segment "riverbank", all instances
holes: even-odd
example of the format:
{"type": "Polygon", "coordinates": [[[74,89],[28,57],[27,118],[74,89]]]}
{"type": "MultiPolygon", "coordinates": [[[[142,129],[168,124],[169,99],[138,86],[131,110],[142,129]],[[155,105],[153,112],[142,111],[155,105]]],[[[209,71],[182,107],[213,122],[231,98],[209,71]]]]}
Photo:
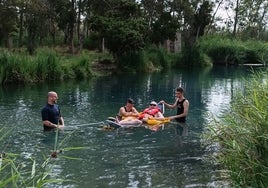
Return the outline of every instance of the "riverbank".
{"type": "Polygon", "coordinates": [[[267,172],[268,160],[268,123],[267,119],[268,103],[268,71],[267,70],[263,72],[255,72],[245,84],[244,88],[235,94],[230,110],[223,116],[216,120],[211,124],[207,133],[205,136],[206,144],[207,148],[212,152],[211,157],[213,161],[225,168],[229,171],[231,177],[235,187],[268,187],[268,176],[267,172]]]}
{"type": "Polygon", "coordinates": [[[210,67],[214,65],[234,66],[245,65],[265,65],[268,61],[268,43],[257,41],[247,41],[245,42],[224,37],[211,36],[200,39],[198,45],[190,49],[184,49],[178,54],[167,52],[165,49],[154,46],[147,46],[144,50],[127,54],[123,54],[119,57],[115,57],[107,52],[102,53],[95,51],[84,50],[77,54],[69,54],[67,48],[63,46],[50,48],[44,47],[39,47],[34,55],[31,56],[26,53],[27,50],[22,48],[11,51],[0,49],[0,82],[2,85],[12,83],[18,84],[25,83],[34,83],[50,81],[61,81],[71,79],[82,79],[105,75],[118,74],[123,72],[140,73],[146,73],[165,70],[172,68],[176,69],[181,68],[191,69],[196,68],[210,67]]]}
{"type": "Polygon", "coordinates": [[[26,49],[17,49],[11,52],[1,48],[0,61],[0,84],[5,84],[16,83],[14,84],[31,83],[36,83],[50,81],[61,81],[71,79],[84,79],[99,76],[115,74],[126,72],[130,72],[134,73],[141,72],[147,73],[145,72],[159,71],[164,69],[170,67],[171,61],[173,61],[173,56],[172,56],[163,50],[156,48],[152,48],[145,52],[139,52],[123,56],[115,60],[113,56],[107,52],[103,53],[94,51],[84,50],[78,54],[72,54],[66,53],[65,48],[57,47],[59,48],[39,48],[33,56],[25,54],[26,49]]]}

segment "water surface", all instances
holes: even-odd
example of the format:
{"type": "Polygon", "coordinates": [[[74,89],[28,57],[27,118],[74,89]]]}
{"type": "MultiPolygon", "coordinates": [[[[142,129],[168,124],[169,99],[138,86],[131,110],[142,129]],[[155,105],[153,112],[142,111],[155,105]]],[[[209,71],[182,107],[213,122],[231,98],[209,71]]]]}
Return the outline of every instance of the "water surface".
{"type": "MultiPolygon", "coordinates": [[[[168,187],[211,187],[228,186],[228,182],[218,168],[202,159],[207,153],[200,143],[201,135],[213,116],[218,117],[227,112],[232,98],[238,89],[243,88],[243,77],[249,78],[250,70],[234,67],[222,67],[209,70],[195,71],[176,70],[162,73],[157,73],[146,75],[125,75],[96,78],[84,81],[68,81],[61,83],[51,83],[22,86],[6,86],[0,88],[0,97],[1,127],[8,127],[11,131],[10,136],[1,143],[0,150],[19,154],[30,169],[31,165],[31,159],[35,159],[39,165],[43,162],[44,156],[48,158],[54,148],[55,138],[55,131],[43,132],[40,111],[42,107],[46,102],[46,95],[48,91],[53,90],[57,92],[59,96],[58,102],[61,107],[66,126],[64,130],[59,132],[59,149],[64,150],[55,161],[52,172],[54,178],[60,178],[73,181],[47,185],[47,187],[168,187]],[[147,107],[151,100],[159,101],[163,99],[172,104],[175,99],[175,90],[176,86],[183,86],[185,90],[185,96],[190,102],[189,116],[185,127],[179,127],[173,124],[167,124],[157,132],[144,128],[140,128],[121,130],[105,130],[101,128],[105,119],[110,116],[114,116],[129,96],[135,100],[135,107],[140,111],[147,107]],[[85,147],[87,149],[73,150],[69,148],[85,147]],[[63,156],[73,157],[77,159],[68,159],[63,156]]],[[[173,115],[177,111],[165,108],[165,116],[173,115]]]]}

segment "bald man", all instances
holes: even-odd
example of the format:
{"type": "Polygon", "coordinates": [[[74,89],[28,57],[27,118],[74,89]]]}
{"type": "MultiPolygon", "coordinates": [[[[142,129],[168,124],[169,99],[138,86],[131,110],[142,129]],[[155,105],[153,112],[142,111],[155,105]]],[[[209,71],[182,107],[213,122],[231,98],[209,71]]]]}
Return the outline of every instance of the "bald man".
{"type": "Polygon", "coordinates": [[[56,92],[53,91],[49,91],[47,95],[47,104],[42,108],[41,112],[44,129],[46,131],[51,130],[55,128],[62,128],[64,125],[64,120],[61,114],[59,106],[55,103],[57,103],[58,96],[56,92]]]}

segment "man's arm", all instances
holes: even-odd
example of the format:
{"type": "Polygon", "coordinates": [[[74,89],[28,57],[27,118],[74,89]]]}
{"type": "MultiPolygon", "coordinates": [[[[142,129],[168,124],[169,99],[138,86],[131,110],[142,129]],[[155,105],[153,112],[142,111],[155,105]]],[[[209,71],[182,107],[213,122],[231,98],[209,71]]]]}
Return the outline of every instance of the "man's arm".
{"type": "Polygon", "coordinates": [[[50,122],[51,121],[45,120],[44,119],[43,123],[45,126],[53,128],[57,128],[57,125],[50,122]]]}
{"type": "Polygon", "coordinates": [[[59,120],[59,124],[63,126],[64,126],[64,118],[61,116],[59,120]]]}
{"type": "Polygon", "coordinates": [[[175,108],[177,105],[177,100],[178,100],[177,98],[173,104],[166,103],[164,100],[162,100],[158,103],[161,103],[165,105],[169,108],[175,108]]]}
{"type": "Polygon", "coordinates": [[[184,109],[183,113],[178,115],[168,117],[170,118],[168,119],[172,119],[186,117],[188,115],[189,105],[189,101],[187,100],[185,100],[183,104],[184,108],[184,109]]]}

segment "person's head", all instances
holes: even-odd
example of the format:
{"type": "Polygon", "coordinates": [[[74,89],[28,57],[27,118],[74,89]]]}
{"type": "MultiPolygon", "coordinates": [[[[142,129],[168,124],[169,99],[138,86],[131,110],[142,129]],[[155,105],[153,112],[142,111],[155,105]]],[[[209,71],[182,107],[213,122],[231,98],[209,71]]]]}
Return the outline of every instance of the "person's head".
{"type": "Polygon", "coordinates": [[[132,98],[128,98],[126,103],[128,104],[126,105],[133,106],[134,104],[134,100],[132,98]]]}
{"type": "Polygon", "coordinates": [[[51,104],[56,104],[57,102],[58,96],[56,92],[52,91],[48,92],[48,96],[47,94],[48,99],[48,103],[51,104]]]}
{"type": "Polygon", "coordinates": [[[151,107],[149,108],[153,108],[157,107],[157,103],[155,101],[151,101],[149,105],[151,107]]]}
{"type": "Polygon", "coordinates": [[[183,95],[184,89],[181,87],[177,87],[175,93],[177,98],[178,97],[182,97],[183,95]]]}

